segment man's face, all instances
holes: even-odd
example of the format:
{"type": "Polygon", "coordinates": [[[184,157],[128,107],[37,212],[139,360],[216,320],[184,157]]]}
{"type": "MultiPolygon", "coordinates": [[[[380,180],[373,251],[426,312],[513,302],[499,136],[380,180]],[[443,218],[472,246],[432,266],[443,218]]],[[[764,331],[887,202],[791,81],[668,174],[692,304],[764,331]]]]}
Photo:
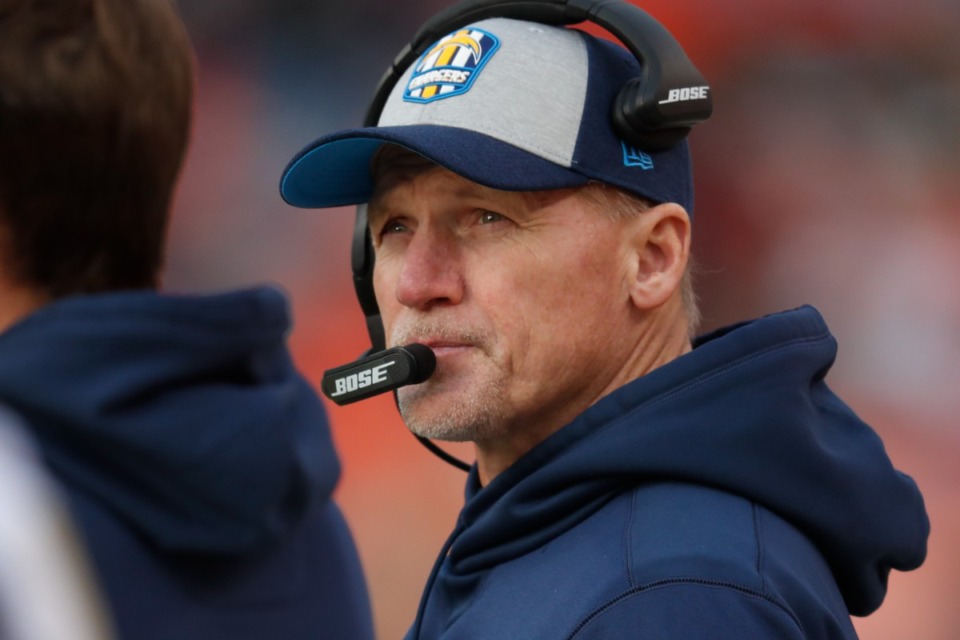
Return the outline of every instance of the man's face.
{"type": "Polygon", "coordinates": [[[628,222],[600,212],[570,190],[522,194],[491,189],[466,180],[415,155],[391,148],[378,162],[375,193],[367,209],[376,256],[374,286],[389,346],[420,342],[437,353],[437,371],[427,382],[399,390],[400,408],[406,424],[418,435],[445,440],[506,441],[526,449],[562,426],[622,381],[616,381],[635,339],[626,329],[632,312],[627,284],[631,253],[624,229],[628,222]]]}

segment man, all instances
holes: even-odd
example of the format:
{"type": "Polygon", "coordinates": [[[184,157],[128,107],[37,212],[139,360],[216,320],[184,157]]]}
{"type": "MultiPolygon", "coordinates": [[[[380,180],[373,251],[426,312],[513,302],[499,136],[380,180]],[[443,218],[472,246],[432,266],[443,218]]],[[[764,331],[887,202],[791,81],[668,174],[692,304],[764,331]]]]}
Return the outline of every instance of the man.
{"type": "Polygon", "coordinates": [[[372,282],[387,347],[421,342],[436,353],[436,372],[425,382],[397,390],[405,423],[420,437],[475,443],[476,463],[469,473],[465,505],[429,579],[408,638],[737,638],[855,638],[849,614],[866,615],[881,605],[890,569],[915,569],[924,559],[928,526],[921,496],[911,479],[892,468],[879,439],[823,382],[837,348],[819,313],[807,306],[691,339],[699,316],[690,283],[691,180],[687,143],[648,152],[625,143],[611,121],[611,107],[622,85],[641,74],[637,60],[621,47],[569,29],[496,16],[456,29],[407,67],[387,98],[377,126],[335,133],[310,144],[286,169],[280,189],[289,203],[309,208],[365,202],[375,263],[372,282]]]}
{"type": "Polygon", "coordinates": [[[371,638],[372,625],[363,576],[351,536],[331,494],[339,477],[339,465],[320,400],[294,368],[284,340],[291,326],[287,301],[277,289],[261,288],[209,296],[161,294],[157,291],[171,197],[187,144],[191,112],[193,57],[184,27],[170,0],[21,0],[3,2],[0,24],[0,400],[24,420],[52,474],[64,490],[120,638],[135,640],[371,638]]]}

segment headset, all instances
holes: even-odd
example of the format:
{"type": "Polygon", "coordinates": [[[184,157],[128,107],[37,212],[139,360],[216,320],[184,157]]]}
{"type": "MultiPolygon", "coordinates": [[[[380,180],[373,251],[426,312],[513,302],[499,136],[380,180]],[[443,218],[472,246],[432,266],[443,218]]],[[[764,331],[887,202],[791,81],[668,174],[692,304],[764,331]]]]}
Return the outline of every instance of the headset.
{"type": "MultiPolygon", "coordinates": [[[[624,84],[611,108],[611,122],[619,135],[636,148],[647,151],[665,150],[680,143],[695,125],[706,121],[712,113],[712,99],[708,84],[670,32],[645,11],[625,0],[464,0],[435,15],[422,25],[410,42],[401,49],[380,80],[365,117],[364,126],[376,126],[388,97],[407,69],[435,42],[449,33],[477,21],[493,17],[508,18],[559,26],[589,22],[603,28],[621,41],[640,63],[641,74],[624,84]],[[670,90],[707,87],[699,100],[670,100],[670,90]]],[[[384,330],[373,288],[374,254],[368,227],[366,204],[357,207],[352,243],[351,260],[355,291],[365,318],[372,348],[363,359],[330,372],[355,371],[357,364],[373,359],[385,350],[384,330]]],[[[424,380],[433,372],[432,351],[420,365],[420,371],[393,386],[386,384],[381,391],[424,380]]],[[[467,464],[451,456],[428,440],[417,437],[427,448],[446,461],[462,469],[469,469],[467,464]]]]}

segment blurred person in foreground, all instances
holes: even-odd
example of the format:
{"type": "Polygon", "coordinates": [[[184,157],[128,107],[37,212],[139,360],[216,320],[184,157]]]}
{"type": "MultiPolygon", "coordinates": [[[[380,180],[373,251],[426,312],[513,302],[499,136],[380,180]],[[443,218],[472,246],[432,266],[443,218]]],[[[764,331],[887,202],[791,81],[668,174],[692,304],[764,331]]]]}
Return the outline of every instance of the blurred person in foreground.
{"type": "Polygon", "coordinates": [[[913,480],[893,467],[878,436],[825,383],[838,348],[820,313],[808,305],[695,337],[699,315],[690,277],[692,182],[688,144],[649,150],[626,144],[611,123],[612,104],[622,85],[641,75],[637,59],[624,48],[575,30],[516,19],[489,17],[452,30],[403,70],[374,126],[333,133],[310,144],[290,162],[281,179],[281,194],[293,206],[318,208],[357,203],[368,221],[376,306],[387,348],[420,342],[436,354],[436,372],[424,382],[397,389],[398,405],[406,425],[421,438],[474,442],[477,457],[467,479],[466,504],[434,567],[408,635],[410,639],[496,638],[847,639],[857,637],[849,615],[867,615],[881,606],[890,569],[910,570],[923,563],[929,526],[922,498],[913,480]]]}
{"type": "Polygon", "coordinates": [[[120,637],[132,640],[370,638],[372,623],[364,579],[352,537],[331,495],[341,472],[322,405],[308,383],[295,371],[286,343],[291,321],[285,295],[270,286],[210,295],[177,295],[158,292],[171,199],[189,137],[194,61],[186,30],[170,0],[0,0],[0,399],[23,418],[54,478],[61,483],[120,637]]]}

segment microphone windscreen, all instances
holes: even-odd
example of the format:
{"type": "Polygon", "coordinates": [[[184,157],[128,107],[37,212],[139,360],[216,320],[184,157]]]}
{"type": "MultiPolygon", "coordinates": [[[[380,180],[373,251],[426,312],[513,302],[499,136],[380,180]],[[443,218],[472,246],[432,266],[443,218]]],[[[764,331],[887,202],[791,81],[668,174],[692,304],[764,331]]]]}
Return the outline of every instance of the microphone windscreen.
{"type": "Polygon", "coordinates": [[[427,346],[417,343],[413,343],[400,348],[412,355],[416,365],[412,381],[411,379],[410,384],[420,383],[427,380],[434,373],[436,366],[436,357],[433,351],[427,346]]]}

